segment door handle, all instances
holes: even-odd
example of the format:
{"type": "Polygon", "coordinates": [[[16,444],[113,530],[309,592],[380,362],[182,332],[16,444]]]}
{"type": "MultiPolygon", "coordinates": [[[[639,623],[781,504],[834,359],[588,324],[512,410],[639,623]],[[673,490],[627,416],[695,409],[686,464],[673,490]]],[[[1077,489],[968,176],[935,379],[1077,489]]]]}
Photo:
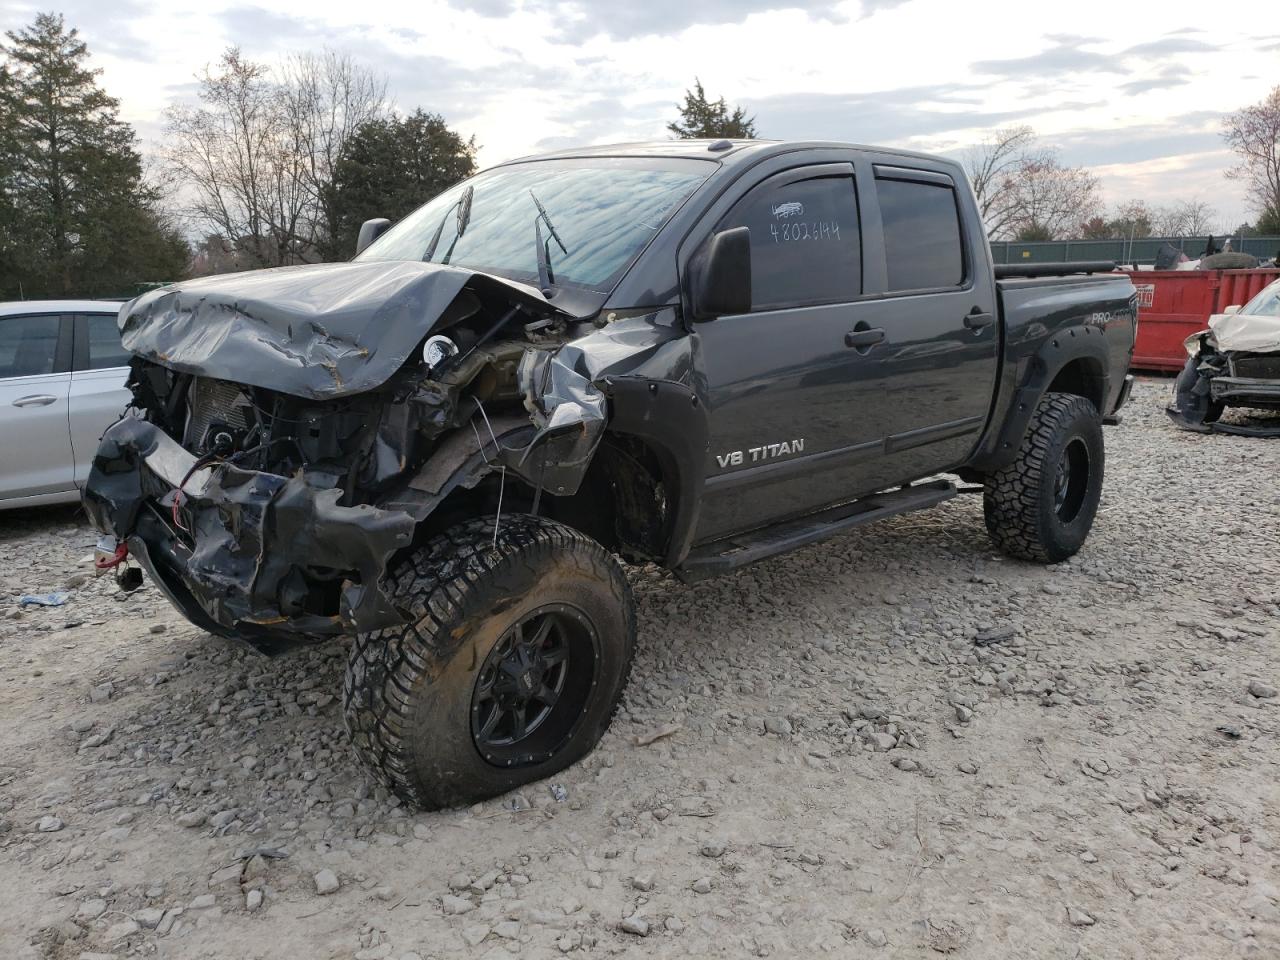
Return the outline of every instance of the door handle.
{"type": "Polygon", "coordinates": [[[994,314],[980,311],[976,307],[975,310],[969,313],[964,319],[964,325],[971,330],[979,330],[991,325],[994,321],[994,314]]]}
{"type": "Polygon", "coordinates": [[[47,395],[31,395],[25,396],[13,401],[13,405],[17,407],[40,406],[45,406],[56,402],[56,396],[47,395]]]}
{"type": "Polygon", "coordinates": [[[869,348],[885,340],[885,330],[881,328],[870,328],[851,331],[845,334],[845,342],[847,347],[861,349],[869,348]]]}

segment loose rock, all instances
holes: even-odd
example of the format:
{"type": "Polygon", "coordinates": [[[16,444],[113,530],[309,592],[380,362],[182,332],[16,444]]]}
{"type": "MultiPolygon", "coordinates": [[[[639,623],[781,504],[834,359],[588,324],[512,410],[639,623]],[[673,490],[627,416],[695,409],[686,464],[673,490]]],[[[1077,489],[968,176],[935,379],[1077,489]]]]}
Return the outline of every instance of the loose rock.
{"type": "Polygon", "coordinates": [[[332,894],[338,891],[340,887],[340,883],[338,878],[332,870],[326,868],[315,874],[314,879],[315,888],[318,895],[327,895],[332,894]]]}
{"type": "Polygon", "coordinates": [[[638,914],[635,914],[620,921],[618,925],[619,929],[627,933],[642,937],[647,937],[650,930],[649,922],[638,914]]]}

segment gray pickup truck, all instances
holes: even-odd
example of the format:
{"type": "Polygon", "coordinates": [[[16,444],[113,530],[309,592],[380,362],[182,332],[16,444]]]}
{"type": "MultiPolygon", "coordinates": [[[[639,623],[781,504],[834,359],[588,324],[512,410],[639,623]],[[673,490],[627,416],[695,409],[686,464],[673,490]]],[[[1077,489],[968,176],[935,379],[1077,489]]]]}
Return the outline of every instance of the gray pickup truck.
{"type": "Polygon", "coordinates": [[[192,623],[270,654],[335,635],[352,635],[344,701],[353,744],[381,778],[411,803],[438,807],[496,794],[557,771],[587,754],[606,730],[629,674],[636,631],[632,595],[618,558],[661,564],[686,581],[723,573],[900,512],[936,505],[958,492],[945,473],[985,487],[985,523],[996,545],[1013,556],[1051,564],[1077,552],[1092,526],[1103,480],[1102,427],[1126,400],[1137,310],[1130,280],[1095,265],[996,272],[969,186],[955,162],[917,154],[833,143],[682,141],[577,150],[503,164],[449,189],[398,223],[367,222],[353,261],[210,277],[149,292],[121,308],[122,341],[133,353],[131,410],[104,435],[83,497],[111,564],[138,564],[192,623]]]}

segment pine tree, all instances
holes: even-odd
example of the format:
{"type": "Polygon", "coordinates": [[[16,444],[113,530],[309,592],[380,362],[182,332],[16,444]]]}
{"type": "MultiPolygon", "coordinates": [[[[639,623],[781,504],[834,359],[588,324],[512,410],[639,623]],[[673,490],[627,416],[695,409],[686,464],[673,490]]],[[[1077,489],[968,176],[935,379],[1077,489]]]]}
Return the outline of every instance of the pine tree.
{"type": "Polygon", "coordinates": [[[741,106],[735,106],[731,114],[724,97],[714,102],[709,100],[699,79],[695,78],[695,88],[686,91],[684,105],[678,108],[681,115],[680,120],[668,124],[667,129],[677,139],[754,139],[757,135],[754,124],[754,117],[748,117],[741,106]]]}
{"type": "Polygon", "coordinates": [[[97,86],[97,71],[87,67],[88,50],[75,29],[68,30],[61,15],[39,14],[31,26],[7,35],[5,104],[11,130],[12,165],[6,172],[7,223],[2,233],[10,244],[0,283],[0,296],[100,296],[129,293],[138,282],[175,279],[186,265],[186,241],[157,213],[155,193],[145,185],[132,127],[117,118],[118,102],[97,86]]]}
{"type": "Polygon", "coordinates": [[[353,251],[360,226],[365,220],[382,216],[396,221],[445,189],[475,172],[475,143],[449,128],[442,116],[418,110],[406,117],[381,119],[365,122],[348,142],[336,166],[327,202],[335,212],[335,244],[348,257],[353,251]]]}
{"type": "Polygon", "coordinates": [[[17,126],[12,76],[6,64],[0,63],[0,290],[4,289],[4,277],[16,276],[18,264],[18,249],[19,243],[16,198],[17,142],[17,126]]]}

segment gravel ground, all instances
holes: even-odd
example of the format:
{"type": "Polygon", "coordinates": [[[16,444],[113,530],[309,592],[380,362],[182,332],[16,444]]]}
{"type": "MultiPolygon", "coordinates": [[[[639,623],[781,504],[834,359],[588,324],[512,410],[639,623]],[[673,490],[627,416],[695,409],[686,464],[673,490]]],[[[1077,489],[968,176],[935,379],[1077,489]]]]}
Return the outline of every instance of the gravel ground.
{"type": "Polygon", "coordinates": [[[127,597],[82,573],[94,537],[72,510],[0,514],[0,957],[377,958],[588,955],[1056,958],[1280,956],[1280,656],[1277,649],[1280,442],[1176,432],[1161,413],[1170,381],[1141,382],[1123,426],[1108,430],[1108,478],[1094,534],[1078,558],[1050,569],[1000,558],[983,532],[980,497],[967,496],[689,589],[650,568],[631,571],[639,605],[641,649],[618,721],[594,754],[557,780],[461,811],[414,814],[367,780],[348,749],[337,699],[345,651],[340,643],[268,661],[190,628],[150,587],[127,597]],[[70,588],[65,607],[17,612],[18,594],[70,588]]]}

